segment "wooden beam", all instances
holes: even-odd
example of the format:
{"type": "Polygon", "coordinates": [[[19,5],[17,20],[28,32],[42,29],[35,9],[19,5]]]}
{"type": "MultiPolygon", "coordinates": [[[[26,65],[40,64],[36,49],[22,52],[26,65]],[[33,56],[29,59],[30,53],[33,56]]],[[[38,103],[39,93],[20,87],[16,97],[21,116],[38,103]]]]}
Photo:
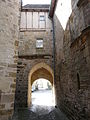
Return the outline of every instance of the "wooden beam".
{"type": "Polygon", "coordinates": [[[49,17],[52,18],[53,18],[53,17],[56,7],[58,0],[52,0],[51,3],[49,14],[49,17]]]}

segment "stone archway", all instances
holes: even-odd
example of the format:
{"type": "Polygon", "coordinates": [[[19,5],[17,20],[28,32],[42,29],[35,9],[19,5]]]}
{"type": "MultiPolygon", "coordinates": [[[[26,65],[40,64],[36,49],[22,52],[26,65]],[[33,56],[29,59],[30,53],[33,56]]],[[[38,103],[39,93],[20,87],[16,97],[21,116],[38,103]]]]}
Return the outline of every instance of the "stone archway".
{"type": "Polygon", "coordinates": [[[53,83],[54,76],[53,75],[53,71],[50,66],[45,63],[39,63],[35,65],[31,70],[28,77],[28,98],[27,96],[28,100],[27,103],[28,101],[28,108],[30,106],[31,102],[31,91],[32,85],[34,81],[40,78],[48,79],[52,85],[53,86],[54,86],[53,83]]]}

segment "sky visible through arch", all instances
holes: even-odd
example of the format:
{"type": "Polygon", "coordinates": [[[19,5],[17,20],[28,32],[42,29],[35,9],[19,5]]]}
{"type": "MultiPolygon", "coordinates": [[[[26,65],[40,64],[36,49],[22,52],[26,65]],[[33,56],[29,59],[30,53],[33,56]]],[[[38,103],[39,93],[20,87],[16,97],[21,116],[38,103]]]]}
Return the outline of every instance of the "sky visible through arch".
{"type": "MultiPolygon", "coordinates": [[[[63,28],[65,29],[66,25],[67,22],[72,10],[71,9],[71,0],[58,0],[58,2],[57,7],[55,12],[63,28]]],[[[23,1],[23,5],[30,4],[50,4],[51,2],[51,0],[21,0],[23,1]]]]}

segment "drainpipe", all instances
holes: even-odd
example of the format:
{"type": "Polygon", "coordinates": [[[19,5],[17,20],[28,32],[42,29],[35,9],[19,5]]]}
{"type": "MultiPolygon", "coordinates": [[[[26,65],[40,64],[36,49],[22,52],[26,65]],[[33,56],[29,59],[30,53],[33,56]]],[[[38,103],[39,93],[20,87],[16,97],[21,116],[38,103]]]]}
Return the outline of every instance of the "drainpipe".
{"type": "MultiPolygon", "coordinates": [[[[56,75],[55,62],[56,58],[55,57],[56,50],[55,45],[55,29],[54,18],[50,18],[49,16],[50,21],[51,19],[52,25],[52,35],[53,47],[53,52],[52,50],[53,54],[53,67],[54,77],[54,81],[53,79],[54,84],[55,85],[57,84],[56,83],[56,75]]],[[[55,95],[55,86],[54,86],[53,93],[54,91],[54,96],[55,95]]],[[[55,98],[55,105],[56,107],[56,96],[53,97],[55,98]]]]}
{"type": "Polygon", "coordinates": [[[52,37],[53,41],[53,65],[54,77],[54,95],[55,103],[55,108],[57,103],[55,102],[57,101],[56,98],[56,93],[55,95],[56,91],[55,93],[56,89],[55,91],[56,81],[56,61],[55,63],[56,58],[55,53],[56,53],[55,40],[55,27],[54,18],[51,19],[52,25],[52,30],[53,28],[52,33],[53,37],[52,35],[53,39],[52,37]]]}
{"type": "Polygon", "coordinates": [[[55,10],[58,2],[58,0],[51,0],[51,4],[49,13],[49,17],[52,23],[52,28],[53,28],[52,32],[53,36],[53,64],[54,78],[54,83],[56,83],[56,76],[55,63],[56,58],[55,57],[56,52],[55,43],[55,30],[54,17],[55,10]]]}
{"type": "Polygon", "coordinates": [[[56,76],[55,63],[55,55],[56,51],[55,46],[55,28],[54,24],[55,26],[54,22],[54,18],[52,18],[51,22],[52,20],[52,25],[53,31],[52,29],[53,39],[53,65],[54,77],[54,83],[56,83],[56,76]]]}
{"type": "MultiPolygon", "coordinates": [[[[55,13],[55,9],[56,9],[57,4],[58,0],[51,0],[51,6],[50,6],[49,17],[52,23],[52,28],[53,28],[52,33],[53,34],[53,71],[54,71],[54,85],[56,85],[56,56],[55,55],[56,54],[56,48],[55,48],[55,24],[54,24],[54,13],[55,13]]],[[[58,101],[56,100],[56,96],[55,96],[55,102],[58,101]]],[[[55,104],[57,104],[56,102],[55,104]]],[[[55,89],[55,86],[54,86],[55,89]]],[[[56,106],[56,105],[55,106],[56,106]]]]}
{"type": "Polygon", "coordinates": [[[22,7],[23,3],[22,0],[21,1],[21,9],[22,11],[22,7]]]}
{"type": "Polygon", "coordinates": [[[53,47],[53,52],[52,50],[53,54],[53,65],[54,77],[54,83],[56,83],[55,80],[56,80],[56,76],[55,63],[56,58],[55,57],[56,50],[55,45],[55,29],[54,16],[53,18],[49,17],[47,17],[51,20],[52,24],[52,31],[51,29],[52,35],[53,47]]]}

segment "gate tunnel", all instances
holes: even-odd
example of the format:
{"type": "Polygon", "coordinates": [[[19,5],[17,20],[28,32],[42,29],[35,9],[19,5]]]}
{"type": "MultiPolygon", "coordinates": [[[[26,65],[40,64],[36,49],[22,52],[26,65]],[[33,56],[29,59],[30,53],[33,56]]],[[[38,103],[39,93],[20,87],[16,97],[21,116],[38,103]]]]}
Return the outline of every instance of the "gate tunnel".
{"type": "Polygon", "coordinates": [[[38,63],[40,64],[36,64],[31,70],[28,77],[28,98],[27,103],[28,101],[28,108],[31,104],[31,93],[32,85],[34,81],[40,78],[43,78],[49,80],[53,87],[53,94],[54,92],[54,83],[53,85],[54,81],[53,71],[51,67],[45,63],[38,63]]]}

